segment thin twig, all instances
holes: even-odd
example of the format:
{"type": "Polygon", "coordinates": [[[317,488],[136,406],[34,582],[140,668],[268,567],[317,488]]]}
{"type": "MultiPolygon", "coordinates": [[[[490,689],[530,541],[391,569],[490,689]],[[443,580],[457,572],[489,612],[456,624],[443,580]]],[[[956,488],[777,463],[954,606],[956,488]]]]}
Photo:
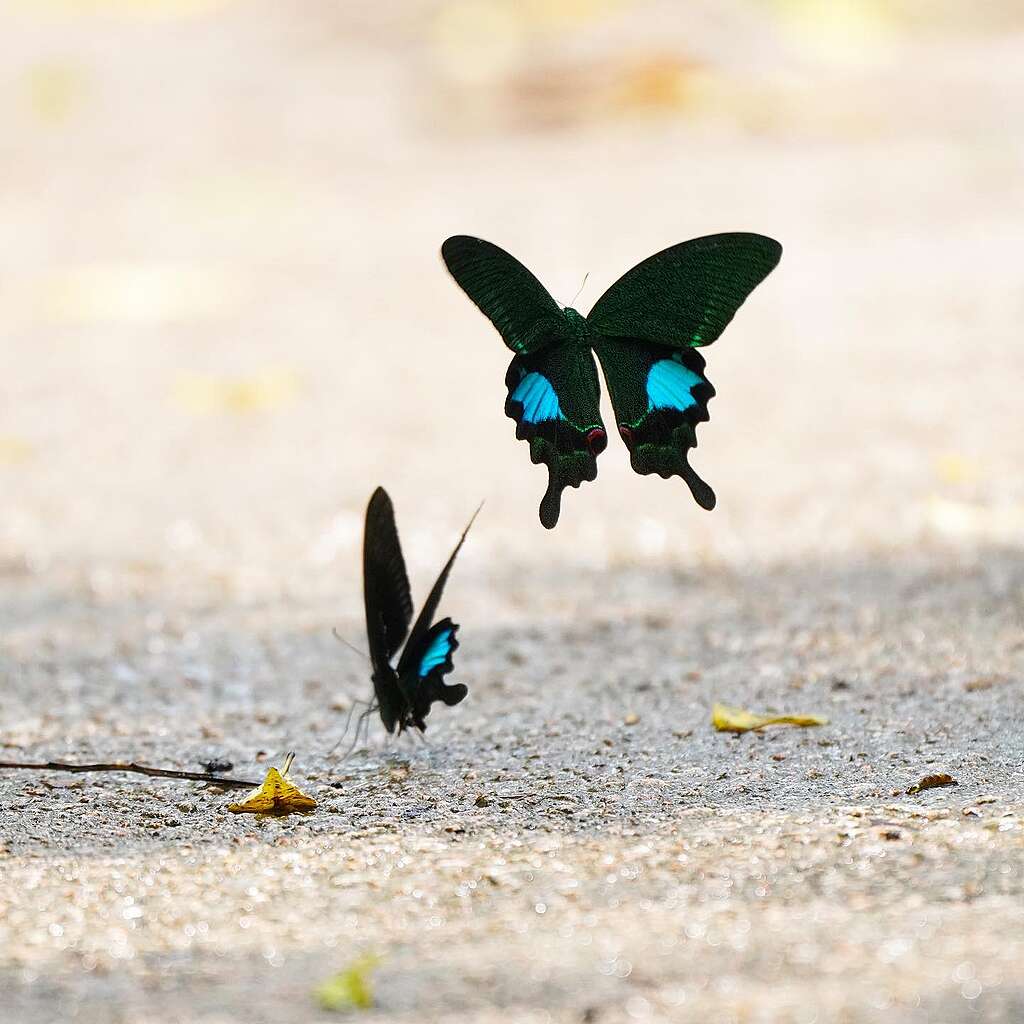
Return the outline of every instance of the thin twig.
{"type": "Polygon", "coordinates": [[[178,779],[209,783],[236,789],[257,787],[261,783],[208,773],[199,773],[157,768],[134,763],[107,763],[77,764],[51,761],[43,763],[28,763],[0,761],[0,769],[15,769],[45,771],[64,771],[74,773],[99,772],[123,772],[140,774],[145,776],[178,779]]]}

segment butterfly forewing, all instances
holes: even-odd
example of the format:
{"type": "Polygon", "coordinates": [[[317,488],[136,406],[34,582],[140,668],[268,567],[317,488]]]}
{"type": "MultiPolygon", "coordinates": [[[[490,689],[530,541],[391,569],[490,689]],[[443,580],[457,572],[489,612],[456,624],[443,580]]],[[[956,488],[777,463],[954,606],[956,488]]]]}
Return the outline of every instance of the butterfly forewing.
{"type": "Polygon", "coordinates": [[[442,256],[450,273],[467,295],[492,322],[509,348],[518,354],[527,354],[567,338],[569,331],[560,307],[532,273],[516,259],[499,247],[482,239],[461,235],[448,238],[442,245],[442,256]]]}
{"type": "Polygon", "coordinates": [[[364,594],[368,637],[371,659],[375,673],[383,671],[406,637],[413,612],[410,588],[398,536],[391,500],[383,488],[377,488],[367,507],[364,537],[364,594]]]}
{"type": "Polygon", "coordinates": [[[706,346],[718,338],[748,295],[778,264],[782,251],[781,245],[770,237],[749,233],[724,233],[697,238],[665,249],[632,268],[610,287],[596,303],[587,319],[592,330],[605,336],[640,339],[677,347],[706,346]]]}

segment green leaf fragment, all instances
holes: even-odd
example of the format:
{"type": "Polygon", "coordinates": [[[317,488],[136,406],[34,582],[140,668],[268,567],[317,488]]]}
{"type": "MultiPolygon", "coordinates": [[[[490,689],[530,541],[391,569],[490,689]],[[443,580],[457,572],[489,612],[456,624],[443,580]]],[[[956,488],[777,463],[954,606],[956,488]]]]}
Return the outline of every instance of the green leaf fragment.
{"type": "Polygon", "coordinates": [[[336,1012],[352,1009],[367,1009],[375,1005],[371,975],[381,960],[377,955],[367,955],[356,960],[347,967],[317,987],[314,994],[321,1007],[328,1011],[336,1012]]]}

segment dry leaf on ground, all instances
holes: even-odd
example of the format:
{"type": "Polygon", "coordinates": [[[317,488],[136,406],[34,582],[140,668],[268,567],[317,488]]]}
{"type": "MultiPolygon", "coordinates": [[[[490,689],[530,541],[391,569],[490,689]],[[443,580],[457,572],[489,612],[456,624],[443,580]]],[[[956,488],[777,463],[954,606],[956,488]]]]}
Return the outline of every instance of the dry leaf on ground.
{"type": "Polygon", "coordinates": [[[790,725],[802,727],[820,726],[829,723],[827,718],[815,715],[782,715],[766,716],[757,714],[741,708],[715,703],[712,714],[712,724],[717,731],[741,733],[759,729],[771,725],[790,725]]]}
{"type": "Polygon", "coordinates": [[[290,753],[286,756],[282,771],[271,766],[262,785],[254,790],[242,802],[230,804],[228,810],[234,813],[248,813],[281,816],[297,812],[310,812],[316,808],[316,801],[301,790],[287,779],[288,772],[294,759],[294,754],[290,753]]]}
{"type": "Polygon", "coordinates": [[[925,776],[918,782],[907,789],[907,794],[912,795],[928,789],[949,786],[959,784],[952,776],[947,773],[938,773],[925,776]]]}
{"type": "Polygon", "coordinates": [[[302,390],[299,373],[284,367],[270,367],[251,375],[233,379],[220,377],[195,375],[180,377],[173,390],[173,401],[181,408],[196,415],[229,414],[240,415],[275,411],[294,403],[302,390]]]}

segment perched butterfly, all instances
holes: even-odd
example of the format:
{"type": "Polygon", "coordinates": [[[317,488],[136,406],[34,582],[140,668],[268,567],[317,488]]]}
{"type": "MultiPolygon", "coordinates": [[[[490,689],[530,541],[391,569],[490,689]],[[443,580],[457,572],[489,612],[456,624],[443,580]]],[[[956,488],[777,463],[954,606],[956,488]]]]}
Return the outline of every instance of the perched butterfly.
{"type": "Polygon", "coordinates": [[[778,241],[752,233],[728,233],[697,238],[671,247],[640,263],[610,286],[586,318],[572,308],[560,308],[534,275],[504,250],[484,240],[467,236],[451,236],[442,246],[442,258],[458,284],[489,319],[515,354],[506,376],[506,414],[517,422],[516,437],[530,441],[531,461],[548,465],[549,483],[540,505],[540,522],[550,530],[558,521],[562,490],[597,477],[596,457],[606,448],[607,436],[599,412],[600,390],[591,350],[597,353],[605,375],[620,435],[630,452],[632,468],[639,474],[679,475],[685,480],[698,504],[709,510],[715,506],[715,494],[687,463],[687,451],[697,445],[696,426],[709,418],[706,405],[716,391],[704,375],[705,360],[695,349],[715,342],[748,295],[776,266],[783,252],[778,241]]]}
{"type": "Polygon", "coordinates": [[[423,732],[426,718],[435,700],[452,707],[467,696],[466,685],[446,685],[443,677],[453,669],[453,653],[459,645],[456,635],[459,628],[449,617],[432,624],[447,578],[477,513],[475,512],[430,592],[410,633],[413,606],[391,500],[383,488],[376,488],[367,507],[364,538],[364,596],[376,710],[389,733],[415,727],[423,732]],[[396,667],[390,661],[409,635],[396,667]]]}

